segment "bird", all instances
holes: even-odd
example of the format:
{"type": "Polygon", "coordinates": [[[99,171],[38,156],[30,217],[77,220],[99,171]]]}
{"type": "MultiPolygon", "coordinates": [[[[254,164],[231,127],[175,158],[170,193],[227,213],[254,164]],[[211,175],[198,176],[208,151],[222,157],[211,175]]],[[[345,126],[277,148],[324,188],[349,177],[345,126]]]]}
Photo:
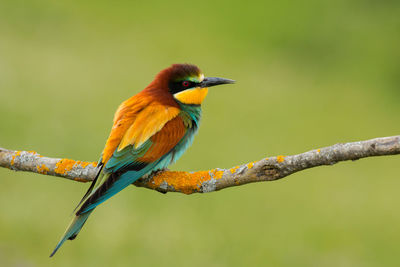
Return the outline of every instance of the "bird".
{"type": "Polygon", "coordinates": [[[180,158],[185,151],[192,143],[194,137],[198,130],[202,112],[201,105],[207,95],[209,87],[226,84],[233,84],[235,80],[215,77],[206,77],[196,65],[186,64],[174,64],[158,73],[152,82],[140,92],[121,103],[114,115],[112,128],[97,165],[98,173],[74,211],[72,220],[50,256],[51,258],[66,240],[74,240],[95,208],[143,176],[166,168],[180,158]]]}

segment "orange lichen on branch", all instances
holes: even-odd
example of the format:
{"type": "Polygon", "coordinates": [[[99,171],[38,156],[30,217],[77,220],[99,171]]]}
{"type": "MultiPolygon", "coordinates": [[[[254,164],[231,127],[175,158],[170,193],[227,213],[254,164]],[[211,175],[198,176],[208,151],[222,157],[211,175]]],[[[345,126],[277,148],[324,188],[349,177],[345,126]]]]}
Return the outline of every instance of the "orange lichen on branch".
{"type": "Polygon", "coordinates": [[[317,153],[320,153],[321,150],[319,149],[317,149],[317,153]]]}
{"type": "Polygon", "coordinates": [[[212,179],[221,179],[224,172],[214,169],[210,171],[200,171],[192,173],[186,172],[171,171],[165,172],[161,172],[154,176],[148,183],[147,186],[153,189],[167,187],[172,187],[176,191],[181,192],[185,194],[189,194],[193,193],[198,192],[203,183],[212,179]]]}
{"type": "Polygon", "coordinates": [[[212,178],[217,179],[221,179],[223,175],[224,171],[216,169],[211,170],[210,172],[212,176],[212,178]]]}
{"type": "Polygon", "coordinates": [[[14,165],[16,157],[22,154],[20,153],[23,151],[16,151],[16,153],[12,156],[11,165],[14,165]]]}
{"type": "Polygon", "coordinates": [[[252,161],[254,162],[251,162],[246,165],[248,169],[254,168],[253,167],[256,162],[257,161],[252,161]]]}
{"type": "Polygon", "coordinates": [[[50,170],[49,169],[45,164],[40,165],[42,166],[36,166],[37,170],[38,173],[43,174],[48,174],[46,173],[50,170]]]}
{"type": "Polygon", "coordinates": [[[278,163],[282,163],[284,160],[285,156],[279,155],[281,156],[277,156],[277,161],[278,163]]]}
{"type": "Polygon", "coordinates": [[[90,165],[93,165],[91,166],[95,167],[97,166],[97,162],[86,162],[78,161],[75,163],[79,164],[84,168],[85,168],[90,165]]]}
{"type": "Polygon", "coordinates": [[[239,167],[240,166],[236,166],[232,168],[231,167],[230,171],[233,175],[239,167]]]}
{"type": "Polygon", "coordinates": [[[61,174],[63,175],[72,170],[72,169],[77,162],[77,161],[69,159],[64,158],[57,162],[56,166],[55,171],[57,174],[61,174]]]}
{"type": "Polygon", "coordinates": [[[56,173],[59,174],[64,175],[70,171],[75,167],[79,165],[83,168],[85,168],[90,165],[91,165],[96,168],[97,164],[96,162],[91,162],[77,161],[69,159],[64,158],[57,162],[55,170],[56,173]]]}

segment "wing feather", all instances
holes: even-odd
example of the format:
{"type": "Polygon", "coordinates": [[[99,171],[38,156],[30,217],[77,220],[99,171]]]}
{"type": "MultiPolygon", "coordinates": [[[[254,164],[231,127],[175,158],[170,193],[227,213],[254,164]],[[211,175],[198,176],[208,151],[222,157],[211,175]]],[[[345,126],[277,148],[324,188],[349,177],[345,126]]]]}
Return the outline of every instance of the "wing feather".
{"type": "Polygon", "coordinates": [[[183,137],[187,130],[181,117],[179,116],[166,123],[165,126],[160,131],[155,134],[150,138],[152,145],[149,149],[143,156],[137,159],[143,162],[153,162],[157,160],[166,154],[174,148],[183,137]]]}
{"type": "Polygon", "coordinates": [[[85,205],[87,210],[89,210],[110,197],[116,192],[122,190],[121,185],[126,183],[116,182],[119,180],[118,176],[125,171],[130,170],[132,175],[127,178],[125,174],[122,179],[137,179],[150,170],[154,164],[149,163],[160,158],[171,149],[183,137],[184,126],[176,133],[166,133],[179,127],[174,119],[178,117],[180,110],[171,104],[162,103],[155,101],[148,95],[142,92],[121,103],[114,116],[113,125],[111,132],[104,148],[100,162],[102,168],[90,187],[78,205],[78,213],[82,212],[85,205]],[[162,130],[170,121],[174,121],[164,131],[162,130]],[[171,138],[169,143],[165,138],[171,138]],[[171,141],[172,139],[176,139],[178,141],[171,141]]]}
{"type": "MultiPolygon", "coordinates": [[[[143,145],[136,149],[132,143],[120,151],[116,150],[113,155],[103,168],[104,179],[95,186],[93,190],[85,199],[84,203],[78,208],[77,215],[87,212],[91,210],[129,185],[137,180],[145,174],[157,169],[164,168],[163,157],[173,152],[174,148],[182,139],[185,135],[187,130],[181,117],[178,116],[166,123],[162,129],[150,137],[143,145]]],[[[172,155],[171,160],[174,160],[172,155]]]]}
{"type": "Polygon", "coordinates": [[[142,92],[125,101],[120,105],[115,114],[113,126],[102,154],[101,162],[104,164],[111,158],[116,149],[122,150],[129,145],[134,144],[136,149],[143,144],[153,135],[157,132],[170,120],[177,116],[180,112],[179,108],[170,104],[165,104],[155,101],[151,97],[144,95],[142,92]]]}
{"type": "Polygon", "coordinates": [[[129,145],[134,145],[135,149],[136,149],[142,145],[152,136],[163,128],[165,124],[177,116],[180,112],[179,108],[170,106],[168,107],[159,104],[155,104],[147,107],[140,112],[133,123],[126,132],[123,137],[118,147],[118,151],[122,150],[129,145]]]}

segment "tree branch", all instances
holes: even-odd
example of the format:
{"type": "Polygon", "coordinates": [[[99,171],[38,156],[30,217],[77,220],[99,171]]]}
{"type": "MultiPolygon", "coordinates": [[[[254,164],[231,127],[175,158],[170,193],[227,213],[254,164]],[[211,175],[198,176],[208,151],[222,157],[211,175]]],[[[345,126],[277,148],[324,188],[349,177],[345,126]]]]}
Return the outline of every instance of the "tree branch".
{"type": "MultiPolygon", "coordinates": [[[[296,172],[310,168],[325,165],[332,165],[342,161],[355,160],[368,157],[400,154],[400,136],[378,138],[364,141],[339,144],[310,151],[296,155],[271,157],[241,165],[228,169],[214,169],[206,171],[189,172],[175,171],[163,171],[151,174],[136,181],[134,185],[156,190],[160,192],[179,192],[187,194],[217,191],[228,187],[239,186],[247,183],[278,180],[296,172]]],[[[98,170],[95,162],[85,162],[68,159],[48,158],[40,155],[33,151],[15,151],[0,148],[0,167],[5,167],[17,171],[26,171],[61,177],[81,182],[87,182],[93,180],[98,170]]]]}

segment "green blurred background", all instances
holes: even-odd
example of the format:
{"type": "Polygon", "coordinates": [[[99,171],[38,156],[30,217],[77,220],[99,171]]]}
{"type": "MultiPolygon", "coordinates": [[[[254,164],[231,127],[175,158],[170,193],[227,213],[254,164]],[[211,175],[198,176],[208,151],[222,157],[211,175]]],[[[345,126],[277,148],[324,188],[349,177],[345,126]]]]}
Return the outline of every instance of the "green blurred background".
{"type": "MultiPolygon", "coordinates": [[[[113,114],[120,102],[143,89],[158,71],[174,63],[190,62],[199,65],[206,75],[237,79],[237,85],[212,88],[204,105],[202,127],[192,147],[172,169],[189,171],[231,167],[268,156],[294,154],[340,142],[346,142],[399,134],[400,66],[400,2],[371,0],[305,1],[69,1],[28,1],[0,0],[0,146],[11,149],[35,150],[43,155],[91,161],[97,160],[110,130],[113,114]]],[[[66,243],[54,259],[47,258],[69,221],[71,212],[89,185],[52,177],[0,169],[0,266],[322,266],[398,266],[400,262],[399,156],[368,159],[305,171],[276,182],[252,184],[203,195],[161,194],[154,191],[130,187],[97,209],[76,241],[66,243]]]]}

